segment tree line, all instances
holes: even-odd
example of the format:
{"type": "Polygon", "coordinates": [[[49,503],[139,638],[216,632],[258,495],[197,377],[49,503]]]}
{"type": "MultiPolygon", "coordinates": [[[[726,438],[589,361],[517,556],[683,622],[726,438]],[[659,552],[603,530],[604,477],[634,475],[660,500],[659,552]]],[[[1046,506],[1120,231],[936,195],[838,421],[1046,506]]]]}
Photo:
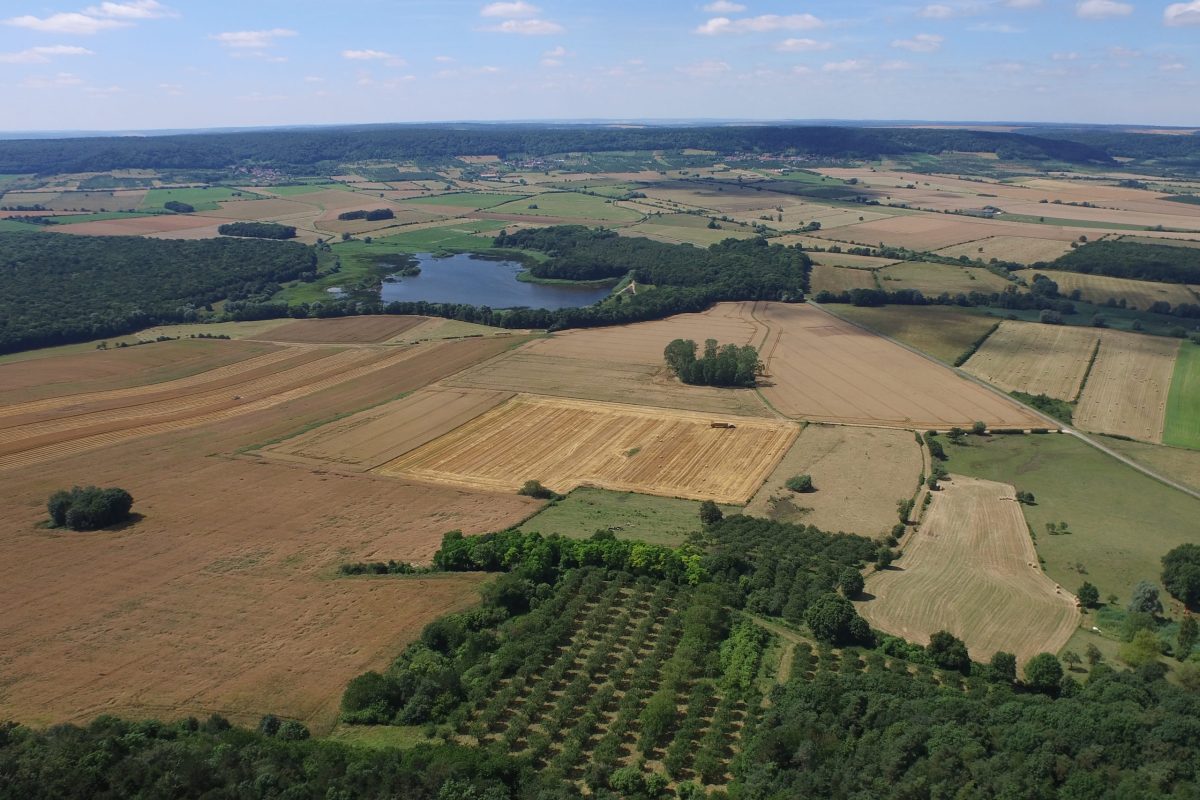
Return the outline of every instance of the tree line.
{"type": "Polygon", "coordinates": [[[1041,266],[1058,270],[1122,278],[1188,284],[1200,283],[1200,249],[1186,247],[1118,241],[1096,241],[1071,250],[1050,264],[1041,266]]]}

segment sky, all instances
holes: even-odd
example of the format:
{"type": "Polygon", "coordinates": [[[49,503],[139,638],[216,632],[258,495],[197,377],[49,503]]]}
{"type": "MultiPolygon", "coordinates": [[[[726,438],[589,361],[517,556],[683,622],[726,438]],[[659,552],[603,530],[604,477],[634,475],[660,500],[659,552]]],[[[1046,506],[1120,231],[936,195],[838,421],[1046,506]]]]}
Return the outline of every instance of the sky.
{"type": "Polygon", "coordinates": [[[773,0],[352,0],[334,3],[311,0],[0,0],[0,130],[136,130],[305,124],[479,120],[794,119],[1004,121],[1200,126],[1200,0],[939,0],[935,2],[777,2],[773,0]]]}

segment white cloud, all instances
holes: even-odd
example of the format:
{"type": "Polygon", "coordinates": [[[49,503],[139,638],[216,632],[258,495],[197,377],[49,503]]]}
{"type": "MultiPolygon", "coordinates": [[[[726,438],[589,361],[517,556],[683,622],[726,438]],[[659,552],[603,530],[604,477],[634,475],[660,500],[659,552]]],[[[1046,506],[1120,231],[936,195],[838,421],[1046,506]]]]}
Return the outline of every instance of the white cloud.
{"type": "Polygon", "coordinates": [[[725,61],[707,60],[697,63],[676,68],[681,72],[694,78],[711,78],[716,77],[731,70],[730,65],[725,61]]]}
{"type": "Polygon", "coordinates": [[[940,49],[945,38],[936,34],[918,34],[910,39],[898,39],[892,41],[891,46],[895,48],[905,49],[914,52],[930,53],[940,49]]]}
{"type": "Polygon", "coordinates": [[[484,6],[480,12],[481,16],[493,18],[503,18],[507,19],[536,17],[540,12],[540,8],[521,0],[513,2],[494,2],[484,6]]]}
{"type": "Polygon", "coordinates": [[[434,57],[434,61],[440,63],[452,63],[456,60],[452,57],[444,55],[439,55],[434,57]]]}
{"type": "Polygon", "coordinates": [[[1034,8],[1042,6],[1042,0],[1004,0],[1003,6],[1020,9],[1034,8]]]}
{"type": "Polygon", "coordinates": [[[542,53],[541,65],[547,67],[557,67],[562,65],[562,59],[568,55],[568,52],[564,46],[559,45],[542,53]]]}
{"type": "Polygon", "coordinates": [[[227,32],[213,35],[209,38],[217,41],[226,47],[238,49],[261,49],[275,45],[277,39],[298,36],[297,31],[281,28],[267,30],[227,32]]]}
{"type": "Polygon", "coordinates": [[[807,52],[828,50],[832,48],[832,43],[825,41],[820,41],[809,38],[789,38],[779,43],[776,47],[777,50],[784,52],[807,52]]]}
{"type": "Polygon", "coordinates": [[[404,66],[407,62],[403,59],[387,52],[368,49],[361,50],[343,50],[342,55],[343,59],[358,61],[379,61],[386,62],[387,66],[397,67],[404,66]]]}
{"type": "Polygon", "coordinates": [[[27,15],[11,18],[4,21],[7,25],[35,30],[40,32],[81,35],[91,35],[106,30],[127,27],[130,23],[114,19],[101,19],[80,13],[57,13],[44,18],[27,15]]]}
{"type": "Polygon", "coordinates": [[[706,35],[716,35],[726,33],[755,33],[779,30],[808,30],[822,27],[824,23],[815,16],[806,13],[789,15],[765,15],[736,19],[736,20],[725,17],[717,17],[710,19],[702,25],[695,29],[695,33],[706,35]]]}
{"type": "Polygon", "coordinates": [[[919,13],[919,16],[934,19],[949,19],[956,15],[955,9],[950,6],[943,4],[931,4],[923,7],[919,13]]]}
{"type": "Polygon", "coordinates": [[[1082,0],[1076,4],[1076,15],[1081,18],[1088,19],[1104,19],[1130,15],[1134,9],[1133,5],[1112,0],[1082,0]]]}
{"type": "Polygon", "coordinates": [[[1200,25],[1200,0],[1191,0],[1190,2],[1173,3],[1164,10],[1164,22],[1167,26],[1176,27],[1192,25],[1200,25]]]}
{"type": "Polygon", "coordinates": [[[178,16],[178,14],[155,0],[132,0],[128,2],[103,2],[96,6],[89,7],[82,12],[88,16],[127,19],[151,19],[178,16]]]}
{"type": "Polygon", "coordinates": [[[822,72],[839,73],[861,71],[869,67],[869,62],[855,59],[849,59],[844,61],[834,62],[827,62],[822,67],[822,72]]]}
{"type": "Polygon", "coordinates": [[[162,83],[157,86],[158,88],[169,96],[181,96],[185,93],[183,85],[167,83],[162,83]]]}
{"type": "Polygon", "coordinates": [[[886,71],[901,71],[914,69],[914,65],[908,61],[900,60],[892,60],[884,62],[880,65],[880,69],[886,71]]]}
{"type": "Polygon", "coordinates": [[[1108,49],[1108,53],[1111,58],[1118,60],[1127,60],[1139,58],[1143,54],[1139,51],[1121,46],[1113,46],[1108,49]]]}
{"type": "Polygon", "coordinates": [[[40,46],[13,53],[0,53],[0,63],[11,64],[28,64],[49,63],[56,56],[81,56],[94,55],[93,51],[82,47],[63,45],[40,46]]]}
{"type": "Polygon", "coordinates": [[[1051,60],[1060,62],[1067,61],[1076,61],[1081,58],[1080,54],[1071,50],[1070,52],[1057,52],[1051,55],[1051,60]]]}
{"type": "Polygon", "coordinates": [[[552,35],[564,32],[564,28],[557,23],[548,20],[536,19],[509,19],[489,29],[494,32],[524,35],[552,35]]]}
{"type": "Polygon", "coordinates": [[[25,79],[22,85],[27,88],[42,89],[64,88],[78,86],[84,83],[83,79],[71,73],[61,72],[53,76],[31,76],[25,79]]]}
{"type": "Polygon", "coordinates": [[[1185,64],[1181,62],[1170,62],[1160,65],[1159,70],[1166,72],[1174,72],[1185,71],[1187,68],[1185,64]]]}
{"type": "Polygon", "coordinates": [[[1007,34],[1012,34],[1025,33],[1024,29],[1018,28],[1012,25],[1006,23],[986,22],[982,22],[969,25],[967,29],[976,32],[985,32],[1007,34]]]}
{"type": "Polygon", "coordinates": [[[716,14],[727,14],[738,13],[746,10],[746,6],[738,3],[732,2],[728,0],[716,0],[703,6],[703,11],[716,14]]]}

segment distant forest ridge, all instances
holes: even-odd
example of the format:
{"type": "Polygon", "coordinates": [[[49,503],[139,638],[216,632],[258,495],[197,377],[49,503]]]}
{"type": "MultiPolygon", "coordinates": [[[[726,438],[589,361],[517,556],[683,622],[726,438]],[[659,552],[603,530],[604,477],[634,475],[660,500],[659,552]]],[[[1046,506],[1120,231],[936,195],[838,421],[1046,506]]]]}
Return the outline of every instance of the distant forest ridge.
{"type": "MultiPolygon", "coordinates": [[[[404,159],[438,159],[463,155],[540,156],[571,152],[704,149],[723,154],[754,152],[857,159],[950,151],[995,153],[1004,159],[1046,160],[1078,164],[1114,164],[1109,148],[1120,146],[1123,154],[1138,148],[1137,140],[1186,139],[1191,153],[1200,154],[1200,137],[1170,137],[1134,134],[1111,134],[1092,143],[1014,133],[952,129],[826,127],[810,126],[735,126],[622,128],[604,127],[537,127],[525,125],[487,126],[370,126],[248,132],[0,141],[0,174],[48,174],[126,169],[222,169],[242,165],[311,170],[352,162],[404,159]]],[[[1145,145],[1164,146],[1156,140],[1145,145]]]]}

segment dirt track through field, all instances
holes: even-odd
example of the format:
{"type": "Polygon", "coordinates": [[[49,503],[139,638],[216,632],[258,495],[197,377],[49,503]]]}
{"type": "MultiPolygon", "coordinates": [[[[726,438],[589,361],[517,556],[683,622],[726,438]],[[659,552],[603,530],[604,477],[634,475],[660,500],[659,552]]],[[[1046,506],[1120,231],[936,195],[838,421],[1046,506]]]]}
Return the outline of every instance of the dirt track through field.
{"type": "Polygon", "coordinates": [[[1043,424],[1039,417],[961,376],[883,338],[808,305],[764,303],[755,312],[758,319],[770,326],[771,332],[761,353],[769,372],[762,393],[775,409],[786,415],[809,420],[924,428],[968,427],[978,419],[992,426],[1032,427],[1043,424]]]}
{"type": "Polygon", "coordinates": [[[1086,430],[1129,436],[1142,441],[1161,442],[1167,400],[1180,341],[1172,339],[1106,330],[1102,335],[1100,348],[1094,366],[1081,395],[1074,418],[1076,424],[1086,430]]]}
{"type": "Polygon", "coordinates": [[[1007,391],[1017,391],[1071,401],[1077,398],[1092,354],[1100,337],[1100,331],[1096,329],[1006,321],[1000,327],[966,363],[962,369],[1007,391]]]}
{"type": "Polygon", "coordinates": [[[731,503],[745,503],[794,440],[799,428],[791,424],[757,419],[724,417],[643,407],[527,396],[520,396],[449,433],[377,469],[377,473],[500,491],[513,491],[529,480],[538,480],[553,490],[564,493],[584,484],[610,489],[731,503]],[[727,422],[736,427],[712,428],[710,422],[727,422]]]}
{"type": "Polygon", "coordinates": [[[856,603],[861,614],[877,629],[925,644],[932,633],[945,629],[965,641],[974,660],[983,661],[999,650],[1014,653],[1022,663],[1041,652],[1057,653],[1072,635],[1081,617],[1066,589],[1058,589],[1042,570],[1021,509],[1011,485],[954,475],[937,493],[920,527],[905,544],[904,554],[892,568],[869,575],[864,592],[873,598],[856,603]]]}

